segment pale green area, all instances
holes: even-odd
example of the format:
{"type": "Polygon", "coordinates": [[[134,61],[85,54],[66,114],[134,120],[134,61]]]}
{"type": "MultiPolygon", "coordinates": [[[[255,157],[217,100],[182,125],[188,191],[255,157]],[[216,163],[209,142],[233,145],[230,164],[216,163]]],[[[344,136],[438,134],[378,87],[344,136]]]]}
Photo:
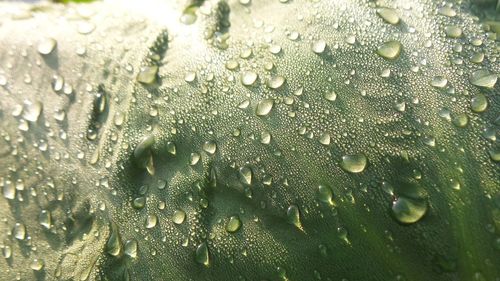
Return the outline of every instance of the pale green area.
{"type": "Polygon", "coordinates": [[[494,0],[477,7],[477,1],[385,0],[378,1],[338,0],[138,1],[112,0],[86,4],[0,3],[0,253],[0,280],[381,280],[500,280],[500,104],[498,18],[494,0]]]}

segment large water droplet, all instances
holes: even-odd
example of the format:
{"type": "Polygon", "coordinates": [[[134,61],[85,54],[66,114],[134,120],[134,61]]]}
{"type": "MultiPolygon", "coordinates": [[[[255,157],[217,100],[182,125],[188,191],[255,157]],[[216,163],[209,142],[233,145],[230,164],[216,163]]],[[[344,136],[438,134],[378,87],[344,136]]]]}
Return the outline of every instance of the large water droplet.
{"type": "Polygon", "coordinates": [[[158,217],[156,215],[152,214],[150,215],[148,215],[146,219],[146,225],[145,223],[146,228],[150,229],[155,227],[156,226],[158,221],[158,217]]]}
{"type": "Polygon", "coordinates": [[[300,212],[297,206],[295,205],[290,205],[288,208],[286,213],[287,217],[287,221],[288,223],[296,226],[297,228],[302,229],[302,227],[300,219],[300,212]]]}
{"type": "Polygon", "coordinates": [[[474,85],[480,87],[489,88],[493,88],[495,85],[498,79],[498,75],[492,73],[487,70],[481,69],[483,70],[478,70],[472,73],[470,77],[470,82],[474,85]]]}
{"type": "Polygon", "coordinates": [[[377,9],[377,14],[386,22],[390,24],[395,25],[399,23],[400,19],[397,13],[394,9],[383,7],[385,8],[381,8],[377,9]]]}
{"type": "Polygon", "coordinates": [[[326,42],[323,40],[316,40],[312,45],[312,51],[317,54],[321,54],[325,51],[326,47],[326,42]]]}
{"type": "Polygon", "coordinates": [[[377,54],[383,57],[384,58],[392,60],[398,58],[401,52],[402,46],[400,42],[395,40],[391,40],[386,42],[380,46],[377,50],[377,54]]]}
{"type": "Polygon", "coordinates": [[[414,223],[420,220],[425,214],[427,210],[427,204],[425,200],[408,198],[403,196],[401,196],[394,200],[392,206],[392,211],[394,216],[398,221],[402,223],[409,224],[414,223]]]}
{"type": "Polygon", "coordinates": [[[241,182],[247,185],[251,185],[252,181],[252,171],[249,166],[244,166],[239,169],[239,177],[241,182]]]}
{"type": "Polygon", "coordinates": [[[37,49],[38,51],[41,55],[48,55],[55,49],[57,45],[57,41],[55,39],[51,38],[46,38],[39,42],[37,49]]]}
{"type": "Polygon", "coordinates": [[[43,106],[43,104],[39,101],[29,102],[31,101],[25,101],[25,105],[23,113],[23,118],[28,121],[35,122],[37,121],[41,113],[43,106]]]}
{"type": "Polygon", "coordinates": [[[250,86],[254,84],[258,77],[257,73],[256,73],[252,71],[245,71],[241,77],[241,80],[242,84],[246,86],[250,86]]]}
{"type": "Polygon", "coordinates": [[[207,266],[209,265],[209,250],[206,242],[203,242],[197,246],[195,254],[195,259],[197,263],[207,266]]]}
{"type": "Polygon", "coordinates": [[[39,215],[39,223],[44,227],[47,229],[49,229],[50,228],[52,223],[52,219],[50,211],[44,210],[42,210],[39,215]]]}
{"type": "Polygon", "coordinates": [[[177,210],[173,212],[172,220],[173,222],[178,225],[182,224],[185,220],[186,216],[186,213],[182,210],[177,210]]]}
{"type": "Polygon", "coordinates": [[[203,145],[203,150],[208,153],[210,154],[214,154],[216,152],[217,148],[216,142],[214,141],[206,141],[203,145]]]}
{"type": "Polygon", "coordinates": [[[333,200],[333,192],[330,187],[329,187],[325,185],[319,185],[318,188],[318,199],[321,201],[330,205],[335,205],[334,201],[333,200]]]}
{"type": "Polygon", "coordinates": [[[136,78],[138,82],[145,84],[153,84],[156,80],[157,75],[159,67],[155,65],[150,66],[142,67],[136,78]]]}
{"type": "Polygon", "coordinates": [[[134,239],[133,239],[125,242],[124,249],[124,253],[128,256],[132,258],[136,258],[137,256],[138,248],[138,244],[136,240],[134,239]]]}
{"type": "Polygon", "coordinates": [[[364,154],[358,153],[359,154],[354,154],[342,156],[341,167],[348,172],[353,173],[358,173],[362,172],[365,168],[368,162],[366,157],[364,154]]]}
{"type": "Polygon", "coordinates": [[[274,104],[274,100],[272,99],[264,99],[258,102],[256,109],[256,115],[259,116],[265,116],[269,114],[272,109],[274,104]]]}
{"type": "Polygon", "coordinates": [[[228,221],[225,228],[227,232],[232,233],[233,233],[239,230],[241,226],[241,221],[238,216],[231,216],[228,221]]]}

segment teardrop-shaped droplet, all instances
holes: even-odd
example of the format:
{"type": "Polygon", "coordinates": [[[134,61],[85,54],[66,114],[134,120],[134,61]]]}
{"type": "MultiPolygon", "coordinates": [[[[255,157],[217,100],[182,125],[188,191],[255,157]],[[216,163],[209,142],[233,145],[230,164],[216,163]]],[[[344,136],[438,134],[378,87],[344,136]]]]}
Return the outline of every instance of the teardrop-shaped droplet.
{"type": "Polygon", "coordinates": [[[158,221],[158,217],[156,215],[152,214],[146,217],[146,228],[150,229],[155,227],[156,226],[158,221]]]}
{"type": "Polygon", "coordinates": [[[324,98],[329,101],[335,101],[337,97],[337,94],[333,91],[329,91],[331,92],[328,92],[324,94],[324,98]]]}
{"type": "Polygon", "coordinates": [[[35,122],[37,121],[41,113],[43,108],[43,104],[39,101],[29,102],[31,101],[26,101],[25,104],[23,112],[23,118],[28,121],[35,122]]]}
{"type": "Polygon", "coordinates": [[[478,113],[480,112],[484,112],[488,106],[488,100],[485,95],[481,94],[476,94],[470,101],[470,107],[472,110],[473,111],[478,113]]]}
{"type": "Polygon", "coordinates": [[[16,223],[14,227],[13,234],[16,239],[21,240],[25,239],[26,235],[26,227],[21,223],[16,223]]]}
{"type": "Polygon", "coordinates": [[[150,136],[145,136],[138,144],[134,150],[134,158],[135,162],[138,166],[142,168],[146,168],[147,167],[151,157],[151,149],[154,143],[155,143],[155,139],[154,135],[148,135],[150,136]]]}
{"type": "Polygon", "coordinates": [[[186,213],[182,210],[179,209],[179,210],[174,211],[173,215],[172,216],[172,220],[175,224],[179,225],[183,223],[184,222],[186,217],[186,213]]]}
{"type": "Polygon", "coordinates": [[[420,220],[425,214],[427,210],[427,204],[425,200],[408,198],[400,195],[397,199],[393,201],[392,207],[392,211],[395,218],[400,222],[405,224],[409,224],[414,223],[420,220]]]}
{"type": "Polygon", "coordinates": [[[326,43],[325,41],[320,39],[320,40],[315,41],[312,45],[312,51],[317,54],[321,54],[325,51],[326,47],[326,43]]]}
{"type": "Polygon", "coordinates": [[[30,268],[35,271],[39,271],[43,269],[44,265],[44,264],[43,260],[39,259],[34,259],[30,264],[30,268]]]}
{"type": "Polygon", "coordinates": [[[346,171],[352,173],[358,173],[362,172],[365,168],[367,164],[368,161],[365,155],[361,153],[356,154],[346,155],[342,156],[341,167],[346,171]]]}
{"type": "Polygon", "coordinates": [[[251,185],[252,183],[252,172],[251,168],[247,166],[244,166],[239,169],[239,177],[241,182],[247,185],[251,185]]]}
{"type": "Polygon", "coordinates": [[[287,222],[290,224],[294,225],[298,228],[301,229],[302,227],[300,219],[300,212],[297,206],[295,205],[290,205],[287,210],[287,214],[286,212],[287,218],[287,222]]]}
{"type": "Polygon", "coordinates": [[[326,146],[330,145],[331,139],[331,137],[329,133],[324,133],[320,135],[319,140],[320,143],[326,146]]]}
{"type": "Polygon", "coordinates": [[[396,11],[396,10],[389,8],[384,8],[386,7],[377,9],[377,14],[386,22],[390,24],[395,25],[399,23],[400,19],[396,11]]]}
{"type": "Polygon", "coordinates": [[[460,38],[462,35],[462,29],[458,26],[454,25],[450,25],[445,27],[445,33],[447,37],[454,38],[460,38]]]}
{"type": "Polygon", "coordinates": [[[259,116],[265,116],[269,114],[272,109],[274,104],[274,100],[272,99],[264,99],[258,102],[256,109],[256,115],[259,116]]]}
{"type": "Polygon", "coordinates": [[[402,46],[400,42],[395,40],[391,40],[386,42],[380,46],[377,50],[377,54],[387,59],[393,60],[398,58],[401,52],[402,46]]]}
{"type": "Polygon", "coordinates": [[[203,242],[197,246],[195,254],[195,259],[197,263],[207,266],[209,265],[209,250],[206,242],[203,242]]]}
{"type": "Polygon", "coordinates": [[[142,67],[136,78],[138,82],[145,84],[153,84],[156,80],[157,74],[159,69],[157,65],[154,65],[150,66],[142,67]]]}
{"type": "Polygon", "coordinates": [[[441,76],[434,76],[430,82],[431,86],[438,88],[444,88],[448,83],[448,81],[445,77],[441,76]]]}
{"type": "Polygon", "coordinates": [[[498,79],[498,75],[492,73],[487,70],[481,69],[483,70],[478,70],[472,73],[470,77],[470,82],[474,85],[480,87],[489,88],[493,88],[495,85],[498,79]]]}
{"type": "Polygon", "coordinates": [[[284,83],[285,82],[285,78],[283,76],[277,75],[278,76],[273,76],[268,82],[268,86],[272,89],[277,89],[281,87],[284,83]]]}
{"type": "Polygon", "coordinates": [[[107,240],[105,248],[107,253],[113,256],[118,256],[121,254],[122,250],[122,244],[121,239],[117,225],[114,223],[112,223],[110,229],[108,240],[107,240]]]}
{"type": "Polygon", "coordinates": [[[37,49],[38,51],[41,55],[48,55],[53,52],[57,45],[57,41],[55,39],[51,38],[46,38],[39,42],[37,49]]]}
{"type": "Polygon", "coordinates": [[[250,86],[254,84],[256,81],[258,77],[257,73],[256,73],[252,71],[248,71],[242,74],[241,79],[242,84],[246,86],[250,86]]]}
{"type": "Polygon", "coordinates": [[[136,240],[134,239],[133,239],[125,242],[124,249],[124,253],[128,256],[132,258],[136,258],[137,257],[138,249],[138,244],[136,240]]]}
{"type": "Polygon", "coordinates": [[[319,185],[318,188],[318,199],[321,201],[330,205],[334,205],[333,196],[333,192],[330,187],[329,187],[325,185],[319,185]]]}
{"type": "Polygon", "coordinates": [[[39,223],[44,227],[47,229],[50,229],[52,223],[52,219],[50,211],[44,210],[42,210],[39,215],[39,223]]]}
{"type": "Polygon", "coordinates": [[[231,216],[228,221],[225,228],[227,232],[232,233],[233,233],[239,230],[241,226],[241,221],[238,216],[231,216]]]}
{"type": "Polygon", "coordinates": [[[214,141],[206,141],[203,145],[203,150],[208,153],[210,154],[214,154],[216,152],[217,148],[216,142],[214,141]]]}

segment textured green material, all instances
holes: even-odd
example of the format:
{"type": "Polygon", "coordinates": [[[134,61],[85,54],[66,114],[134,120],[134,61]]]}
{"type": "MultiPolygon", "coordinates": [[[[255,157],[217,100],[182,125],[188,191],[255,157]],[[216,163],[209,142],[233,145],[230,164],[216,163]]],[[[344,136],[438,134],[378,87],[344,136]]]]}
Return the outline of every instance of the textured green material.
{"type": "Polygon", "coordinates": [[[390,1],[334,0],[128,1],[116,0],[77,5],[0,3],[0,253],[0,280],[258,280],[500,280],[500,85],[497,81],[500,68],[494,3],[488,8],[474,6],[473,1],[390,1]],[[449,29],[462,31],[459,37],[446,36],[449,29]],[[388,42],[395,42],[380,55],[379,47],[388,42]],[[490,24],[481,23],[486,14],[490,24]]]}

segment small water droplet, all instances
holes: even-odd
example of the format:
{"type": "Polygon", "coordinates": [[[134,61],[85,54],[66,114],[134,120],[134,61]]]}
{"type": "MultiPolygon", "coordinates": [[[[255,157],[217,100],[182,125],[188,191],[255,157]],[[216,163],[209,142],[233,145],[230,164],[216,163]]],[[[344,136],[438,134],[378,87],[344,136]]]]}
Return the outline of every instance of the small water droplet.
{"type": "Polygon", "coordinates": [[[26,227],[21,223],[16,223],[14,227],[13,234],[16,239],[21,240],[25,239],[26,235],[26,227]]]}
{"type": "Polygon", "coordinates": [[[333,91],[329,91],[331,92],[328,92],[324,94],[324,98],[329,101],[335,101],[337,97],[337,94],[333,91]]]}
{"type": "Polygon", "coordinates": [[[35,271],[39,271],[43,269],[44,265],[44,264],[43,260],[37,259],[33,259],[33,260],[30,264],[30,268],[35,271]]]}
{"type": "Polygon", "coordinates": [[[284,83],[285,82],[285,78],[282,76],[276,75],[278,76],[273,76],[268,82],[268,86],[272,89],[277,89],[281,87],[284,83]]]}
{"type": "Polygon", "coordinates": [[[445,77],[441,76],[434,76],[430,82],[431,86],[438,88],[444,88],[448,84],[448,80],[445,77]]]}
{"type": "Polygon", "coordinates": [[[450,25],[445,27],[445,33],[447,37],[454,38],[460,38],[462,35],[462,29],[458,26],[454,25],[450,25]]]}

